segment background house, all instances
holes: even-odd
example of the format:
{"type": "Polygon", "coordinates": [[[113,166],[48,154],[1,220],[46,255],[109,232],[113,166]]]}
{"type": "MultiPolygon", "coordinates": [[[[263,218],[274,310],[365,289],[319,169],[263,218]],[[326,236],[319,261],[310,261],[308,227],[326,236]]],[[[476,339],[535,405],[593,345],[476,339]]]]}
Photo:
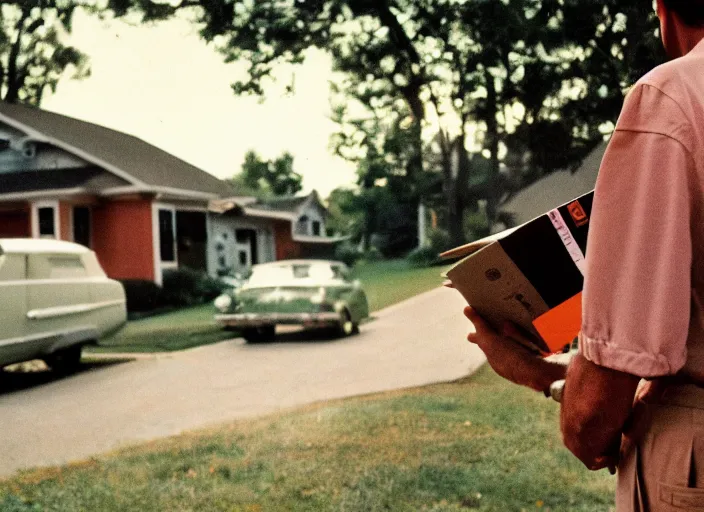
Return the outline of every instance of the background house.
{"type": "Polygon", "coordinates": [[[574,172],[567,170],[554,172],[539,180],[522,190],[503,203],[499,211],[512,217],[511,225],[500,225],[495,228],[496,232],[523,224],[555,208],[591,191],[595,188],[598,172],[608,143],[604,142],[596,147],[585,159],[580,167],[574,172]]]}
{"type": "Polygon", "coordinates": [[[254,264],[278,260],[304,258],[315,258],[334,259],[336,245],[345,237],[328,236],[326,227],[327,209],[321,201],[317,192],[313,191],[310,195],[283,197],[260,201],[250,198],[232,198],[211,202],[211,216],[209,235],[212,245],[209,267],[211,273],[222,273],[230,271],[241,271],[254,264]]]}
{"type": "Polygon", "coordinates": [[[32,237],[53,238],[77,242],[93,249],[109,276],[118,279],[145,279],[160,283],[165,269],[176,268],[180,265],[206,270],[208,258],[208,205],[223,193],[230,195],[227,184],[211,175],[135,137],[93,124],[34,108],[0,103],[0,237],[32,237]]]}

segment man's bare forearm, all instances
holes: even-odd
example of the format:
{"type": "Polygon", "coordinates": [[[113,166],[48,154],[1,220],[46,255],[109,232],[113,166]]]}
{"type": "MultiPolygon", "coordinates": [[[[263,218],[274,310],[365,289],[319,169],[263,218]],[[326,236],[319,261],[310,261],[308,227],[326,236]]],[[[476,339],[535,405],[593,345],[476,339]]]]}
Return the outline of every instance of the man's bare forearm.
{"type": "Polygon", "coordinates": [[[617,450],[623,427],[631,412],[635,394],[640,378],[633,375],[598,366],[578,354],[572,361],[567,372],[561,410],[561,427],[565,444],[589,469],[598,469],[605,466],[600,460],[617,450]]]}
{"type": "Polygon", "coordinates": [[[540,359],[535,359],[536,370],[531,374],[534,375],[534,379],[528,386],[534,390],[547,393],[551,385],[556,381],[562,380],[566,378],[567,366],[566,364],[540,359]]]}

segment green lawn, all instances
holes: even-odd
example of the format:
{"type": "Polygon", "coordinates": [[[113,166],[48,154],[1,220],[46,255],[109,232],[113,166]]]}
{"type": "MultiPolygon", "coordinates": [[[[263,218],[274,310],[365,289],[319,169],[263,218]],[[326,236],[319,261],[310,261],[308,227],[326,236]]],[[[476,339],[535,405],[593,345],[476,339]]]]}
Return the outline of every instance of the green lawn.
{"type": "MultiPolygon", "coordinates": [[[[183,310],[131,322],[121,331],[112,337],[101,341],[99,346],[90,348],[91,352],[157,352],[181,350],[233,338],[233,333],[222,330],[213,320],[214,308],[210,304],[183,310]]],[[[355,277],[361,280],[369,299],[371,311],[375,311],[441,285],[442,267],[422,268],[412,268],[403,259],[362,264],[355,269],[355,277]]]]}
{"type": "Polygon", "coordinates": [[[205,305],[163,314],[149,318],[132,321],[114,336],[100,341],[99,346],[89,347],[88,352],[164,352],[181,350],[233,338],[233,333],[224,330],[213,321],[214,309],[211,304],[205,305]]]}
{"type": "Polygon", "coordinates": [[[558,405],[539,394],[511,386],[485,367],[475,376],[458,382],[330,402],[138,446],[71,466],[25,472],[0,484],[0,511],[141,511],[145,510],[212,511],[447,511],[470,510],[503,512],[539,510],[552,511],[608,511],[613,505],[614,478],[606,472],[590,473],[562,447],[558,430],[558,405]]]}
{"type": "Polygon", "coordinates": [[[362,281],[369,300],[371,311],[376,311],[437,287],[441,285],[443,280],[440,275],[449,267],[412,268],[405,260],[390,260],[359,265],[354,270],[355,277],[362,281]]]}

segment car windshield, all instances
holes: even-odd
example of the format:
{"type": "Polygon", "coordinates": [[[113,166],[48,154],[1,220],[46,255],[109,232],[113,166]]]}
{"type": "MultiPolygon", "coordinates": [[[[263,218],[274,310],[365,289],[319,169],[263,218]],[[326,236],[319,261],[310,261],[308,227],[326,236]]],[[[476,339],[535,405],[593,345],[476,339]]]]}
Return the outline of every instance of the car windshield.
{"type": "Polygon", "coordinates": [[[295,263],[297,264],[273,265],[269,265],[258,267],[253,267],[251,276],[247,283],[246,287],[260,287],[281,286],[285,285],[292,286],[320,285],[328,283],[333,284],[345,281],[345,273],[343,268],[338,265],[333,265],[326,263],[295,263]]]}

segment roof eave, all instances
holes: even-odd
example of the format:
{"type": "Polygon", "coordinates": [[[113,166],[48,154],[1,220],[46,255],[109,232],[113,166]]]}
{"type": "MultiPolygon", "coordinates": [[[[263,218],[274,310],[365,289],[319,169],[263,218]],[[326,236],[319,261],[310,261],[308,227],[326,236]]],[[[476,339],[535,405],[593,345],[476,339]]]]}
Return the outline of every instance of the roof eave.
{"type": "Polygon", "coordinates": [[[83,187],[75,187],[73,188],[40,190],[28,192],[6,193],[0,194],[0,202],[6,202],[24,200],[33,200],[45,198],[51,198],[72,196],[86,194],[92,192],[83,187]]]}
{"type": "Polygon", "coordinates": [[[100,192],[100,195],[106,197],[112,197],[120,195],[139,193],[151,193],[159,195],[167,196],[167,198],[196,200],[209,201],[215,200],[220,197],[216,194],[167,187],[129,186],[124,187],[114,187],[100,192]]]}

